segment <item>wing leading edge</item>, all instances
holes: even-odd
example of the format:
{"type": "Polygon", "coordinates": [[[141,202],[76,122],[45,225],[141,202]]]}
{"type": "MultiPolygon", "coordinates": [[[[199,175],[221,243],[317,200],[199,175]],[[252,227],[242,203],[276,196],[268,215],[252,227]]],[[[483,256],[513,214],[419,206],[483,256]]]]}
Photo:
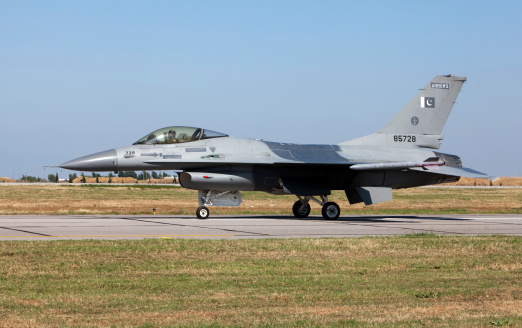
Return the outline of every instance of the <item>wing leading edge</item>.
{"type": "Polygon", "coordinates": [[[414,170],[421,171],[425,172],[438,174],[454,176],[470,178],[489,178],[490,176],[484,173],[474,170],[470,168],[461,167],[437,166],[438,167],[419,168],[417,167],[409,169],[414,170]]]}

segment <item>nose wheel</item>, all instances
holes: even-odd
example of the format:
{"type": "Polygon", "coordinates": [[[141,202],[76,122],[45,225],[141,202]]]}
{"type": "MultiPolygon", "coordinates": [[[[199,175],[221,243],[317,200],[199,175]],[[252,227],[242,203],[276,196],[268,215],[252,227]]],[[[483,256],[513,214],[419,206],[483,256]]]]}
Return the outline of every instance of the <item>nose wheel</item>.
{"type": "Polygon", "coordinates": [[[209,216],[209,210],[208,208],[204,206],[201,206],[197,209],[196,214],[199,219],[207,219],[209,216]]]}

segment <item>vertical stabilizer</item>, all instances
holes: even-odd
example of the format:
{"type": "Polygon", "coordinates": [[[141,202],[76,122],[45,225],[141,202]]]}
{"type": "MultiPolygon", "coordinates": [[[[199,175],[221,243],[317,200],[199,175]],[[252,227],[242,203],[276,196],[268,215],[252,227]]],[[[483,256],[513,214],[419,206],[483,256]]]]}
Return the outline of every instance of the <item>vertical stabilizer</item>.
{"type": "Polygon", "coordinates": [[[377,133],[367,136],[342,143],[344,145],[368,145],[394,147],[408,148],[417,147],[422,147],[438,149],[440,147],[441,133],[463,84],[467,78],[448,75],[446,76],[437,76],[430,82],[397,114],[377,133]]]}

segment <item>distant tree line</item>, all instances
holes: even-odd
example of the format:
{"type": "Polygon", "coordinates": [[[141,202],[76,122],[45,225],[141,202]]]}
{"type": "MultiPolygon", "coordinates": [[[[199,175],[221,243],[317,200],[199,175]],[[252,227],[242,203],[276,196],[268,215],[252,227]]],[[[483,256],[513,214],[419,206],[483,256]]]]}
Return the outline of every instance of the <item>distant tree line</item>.
{"type": "Polygon", "coordinates": [[[135,178],[137,179],[138,177],[135,171],[119,171],[118,176],[119,177],[130,177],[135,178]]]}
{"type": "MultiPolygon", "coordinates": [[[[138,174],[134,171],[121,171],[118,173],[118,177],[130,177],[134,178],[138,180],[145,180],[153,178],[154,179],[160,179],[169,176],[166,172],[158,173],[157,172],[153,171],[149,173],[148,171],[143,171],[138,174]]],[[[111,173],[109,173],[109,177],[112,177],[111,173]]]]}
{"type": "MultiPolygon", "coordinates": [[[[117,176],[122,178],[126,177],[130,177],[138,180],[159,179],[164,178],[170,176],[165,172],[160,173],[153,171],[149,172],[147,171],[143,171],[138,174],[134,171],[119,171],[117,176]]],[[[90,175],[98,180],[102,175],[93,171],[90,175]]],[[[71,182],[78,177],[76,175],[75,173],[69,175],[69,182],[71,182]]],[[[111,178],[116,177],[111,171],[107,176],[111,181],[111,178]]],[[[81,182],[85,182],[85,177],[82,172],[82,177],[81,182]]]]}
{"type": "Polygon", "coordinates": [[[38,177],[36,177],[24,175],[21,177],[21,181],[28,182],[44,182],[45,180],[45,179],[38,177]]]}
{"type": "Polygon", "coordinates": [[[70,183],[74,182],[72,181],[75,180],[77,177],[76,173],[72,173],[74,174],[69,174],[69,177],[68,182],[70,183]]]}
{"type": "MultiPolygon", "coordinates": [[[[145,171],[141,171],[139,174],[134,171],[121,171],[117,173],[117,177],[130,177],[134,178],[138,180],[159,179],[164,178],[170,176],[165,172],[145,171]]],[[[29,182],[45,182],[47,181],[55,183],[59,182],[59,177],[58,173],[54,174],[49,174],[46,181],[45,178],[36,177],[25,175],[21,177],[20,181],[29,182]]],[[[79,177],[76,173],[68,174],[68,182],[71,183],[79,177]]],[[[99,173],[93,172],[91,174],[92,177],[97,179],[103,176],[99,173]]],[[[111,171],[107,176],[107,177],[111,178],[116,177],[111,171]]],[[[81,182],[85,182],[85,176],[83,172],[80,177],[82,177],[81,182]]]]}

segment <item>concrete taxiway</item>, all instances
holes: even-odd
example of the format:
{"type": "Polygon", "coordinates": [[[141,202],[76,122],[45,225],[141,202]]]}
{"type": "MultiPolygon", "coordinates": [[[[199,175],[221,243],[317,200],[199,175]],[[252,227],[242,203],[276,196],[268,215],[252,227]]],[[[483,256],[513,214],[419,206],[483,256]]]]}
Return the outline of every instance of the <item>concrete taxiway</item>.
{"type": "Polygon", "coordinates": [[[497,234],[522,236],[522,215],[450,215],[432,216],[422,215],[404,216],[398,215],[388,216],[384,215],[344,216],[335,221],[326,221],[317,215],[304,219],[297,219],[291,216],[260,215],[256,216],[214,216],[207,220],[199,220],[191,216],[99,216],[83,215],[79,216],[21,215],[0,215],[0,240],[54,240],[77,239],[125,239],[170,238],[223,239],[269,238],[334,237],[388,236],[411,234],[430,233],[445,235],[488,235],[497,234]]]}

